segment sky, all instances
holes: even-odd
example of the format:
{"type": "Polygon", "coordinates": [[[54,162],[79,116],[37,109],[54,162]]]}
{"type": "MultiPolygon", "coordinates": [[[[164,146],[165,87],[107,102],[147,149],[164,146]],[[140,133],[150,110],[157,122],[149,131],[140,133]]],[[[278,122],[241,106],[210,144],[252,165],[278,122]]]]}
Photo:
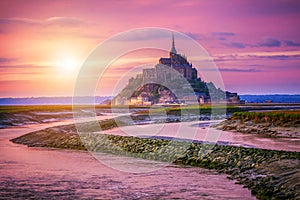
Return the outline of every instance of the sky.
{"type": "MultiPolygon", "coordinates": [[[[77,0],[73,1],[65,0],[0,0],[0,97],[72,96],[76,79],[82,65],[97,46],[114,35],[136,28],[155,27],[170,29],[187,35],[200,44],[209,54],[215,63],[221,74],[225,89],[240,94],[300,94],[300,2],[296,0],[253,0],[177,1],[161,0],[143,1],[135,0],[121,1],[77,0]]],[[[144,51],[144,54],[133,54],[124,57],[110,66],[105,75],[99,82],[95,95],[111,95],[114,85],[129,71],[135,66],[150,63],[157,64],[159,57],[166,57],[169,53],[158,51],[144,51]]],[[[146,36],[143,40],[153,40],[156,38],[146,36]]],[[[120,45],[128,45],[128,41],[120,41],[120,45]]],[[[180,45],[176,43],[176,49],[180,50],[180,45]]],[[[168,39],[171,49],[171,35],[168,39]]],[[[189,51],[184,52],[189,58],[189,51]]]]}

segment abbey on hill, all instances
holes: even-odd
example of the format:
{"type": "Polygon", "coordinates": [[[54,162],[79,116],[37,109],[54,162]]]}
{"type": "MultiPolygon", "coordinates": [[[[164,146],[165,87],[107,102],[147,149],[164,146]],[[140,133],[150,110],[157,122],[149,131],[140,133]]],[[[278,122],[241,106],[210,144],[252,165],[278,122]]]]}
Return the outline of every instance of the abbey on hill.
{"type": "Polygon", "coordinates": [[[170,73],[168,72],[170,68],[175,70],[179,73],[190,82],[194,82],[198,77],[197,76],[197,70],[191,66],[193,65],[187,61],[187,58],[183,55],[177,54],[177,49],[176,51],[174,37],[173,35],[172,40],[172,46],[171,50],[169,54],[169,58],[160,58],[159,60],[159,64],[156,65],[155,68],[145,69],[143,70],[143,74],[144,82],[154,81],[154,82],[158,80],[161,81],[167,81],[168,78],[174,79],[176,77],[168,77],[170,73]]]}
{"type": "Polygon", "coordinates": [[[236,104],[242,103],[237,93],[225,92],[215,87],[213,83],[207,83],[201,80],[201,79],[198,75],[197,69],[193,67],[191,63],[188,62],[187,57],[176,52],[174,37],[172,35],[172,46],[169,54],[169,58],[160,58],[158,64],[156,64],[154,68],[143,69],[142,74],[138,74],[135,78],[131,78],[125,88],[112,100],[112,104],[119,105],[140,105],[167,104],[181,103],[188,104],[200,104],[211,103],[212,98],[214,102],[236,104]]]}

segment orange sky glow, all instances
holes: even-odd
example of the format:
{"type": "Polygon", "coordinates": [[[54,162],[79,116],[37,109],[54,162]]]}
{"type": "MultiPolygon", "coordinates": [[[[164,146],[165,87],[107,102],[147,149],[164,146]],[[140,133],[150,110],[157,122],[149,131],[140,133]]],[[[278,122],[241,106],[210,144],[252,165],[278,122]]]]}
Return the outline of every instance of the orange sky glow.
{"type": "MultiPolygon", "coordinates": [[[[157,27],[166,28],[186,34],[200,44],[212,57],[220,72],[223,80],[225,89],[240,94],[300,94],[300,36],[299,32],[300,16],[300,4],[298,0],[260,1],[256,0],[202,1],[116,1],[78,0],[74,1],[64,0],[35,0],[31,1],[15,0],[1,0],[0,5],[0,97],[62,96],[72,96],[75,82],[81,67],[89,55],[100,43],[114,35],[127,30],[146,27],[157,27]]],[[[122,75],[127,74],[122,83],[124,85],[129,77],[135,75],[139,71],[129,71],[138,66],[143,67],[155,66],[160,57],[168,57],[168,52],[156,50],[145,50],[140,52],[135,52],[121,57],[108,67],[99,82],[95,95],[113,95],[115,86],[122,75]]],[[[162,38],[145,34],[140,40],[145,40],[151,43],[162,38]]],[[[189,60],[189,52],[180,52],[184,48],[178,39],[176,47],[179,52],[186,54],[189,60]]],[[[130,41],[120,41],[118,45],[130,45],[130,41]]],[[[171,48],[171,35],[166,39],[171,48]]]]}

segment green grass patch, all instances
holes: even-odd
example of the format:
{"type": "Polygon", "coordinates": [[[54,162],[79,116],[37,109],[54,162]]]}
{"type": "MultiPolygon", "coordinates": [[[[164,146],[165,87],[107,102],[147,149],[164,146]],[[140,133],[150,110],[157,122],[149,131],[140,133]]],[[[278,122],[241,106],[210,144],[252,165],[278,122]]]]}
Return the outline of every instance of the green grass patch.
{"type": "Polygon", "coordinates": [[[151,107],[151,109],[147,109],[139,111],[138,111],[134,114],[146,115],[150,115],[148,114],[155,115],[161,115],[163,114],[179,116],[186,114],[189,115],[197,115],[195,116],[202,114],[226,114],[235,112],[243,110],[244,109],[237,106],[227,105],[229,106],[223,105],[217,105],[213,106],[209,105],[189,105],[187,106],[166,107],[156,106],[158,107],[151,107]]]}
{"type": "Polygon", "coordinates": [[[300,124],[300,110],[295,110],[291,111],[281,111],[261,112],[236,112],[232,115],[231,119],[236,120],[234,119],[238,119],[242,121],[242,122],[247,121],[252,121],[256,123],[269,123],[273,125],[284,125],[286,124],[295,126],[299,126],[300,124]]]}

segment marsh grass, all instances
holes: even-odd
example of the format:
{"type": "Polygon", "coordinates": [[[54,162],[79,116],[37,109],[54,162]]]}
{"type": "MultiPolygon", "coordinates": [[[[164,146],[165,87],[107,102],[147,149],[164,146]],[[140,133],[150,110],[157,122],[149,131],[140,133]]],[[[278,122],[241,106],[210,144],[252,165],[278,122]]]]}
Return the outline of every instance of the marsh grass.
{"type": "Polygon", "coordinates": [[[253,121],[255,123],[270,123],[271,125],[280,126],[288,126],[286,125],[293,126],[300,126],[300,110],[292,110],[290,111],[282,111],[262,112],[236,112],[232,115],[231,119],[235,120],[238,119],[242,121],[243,122],[249,121],[253,121]]]}

